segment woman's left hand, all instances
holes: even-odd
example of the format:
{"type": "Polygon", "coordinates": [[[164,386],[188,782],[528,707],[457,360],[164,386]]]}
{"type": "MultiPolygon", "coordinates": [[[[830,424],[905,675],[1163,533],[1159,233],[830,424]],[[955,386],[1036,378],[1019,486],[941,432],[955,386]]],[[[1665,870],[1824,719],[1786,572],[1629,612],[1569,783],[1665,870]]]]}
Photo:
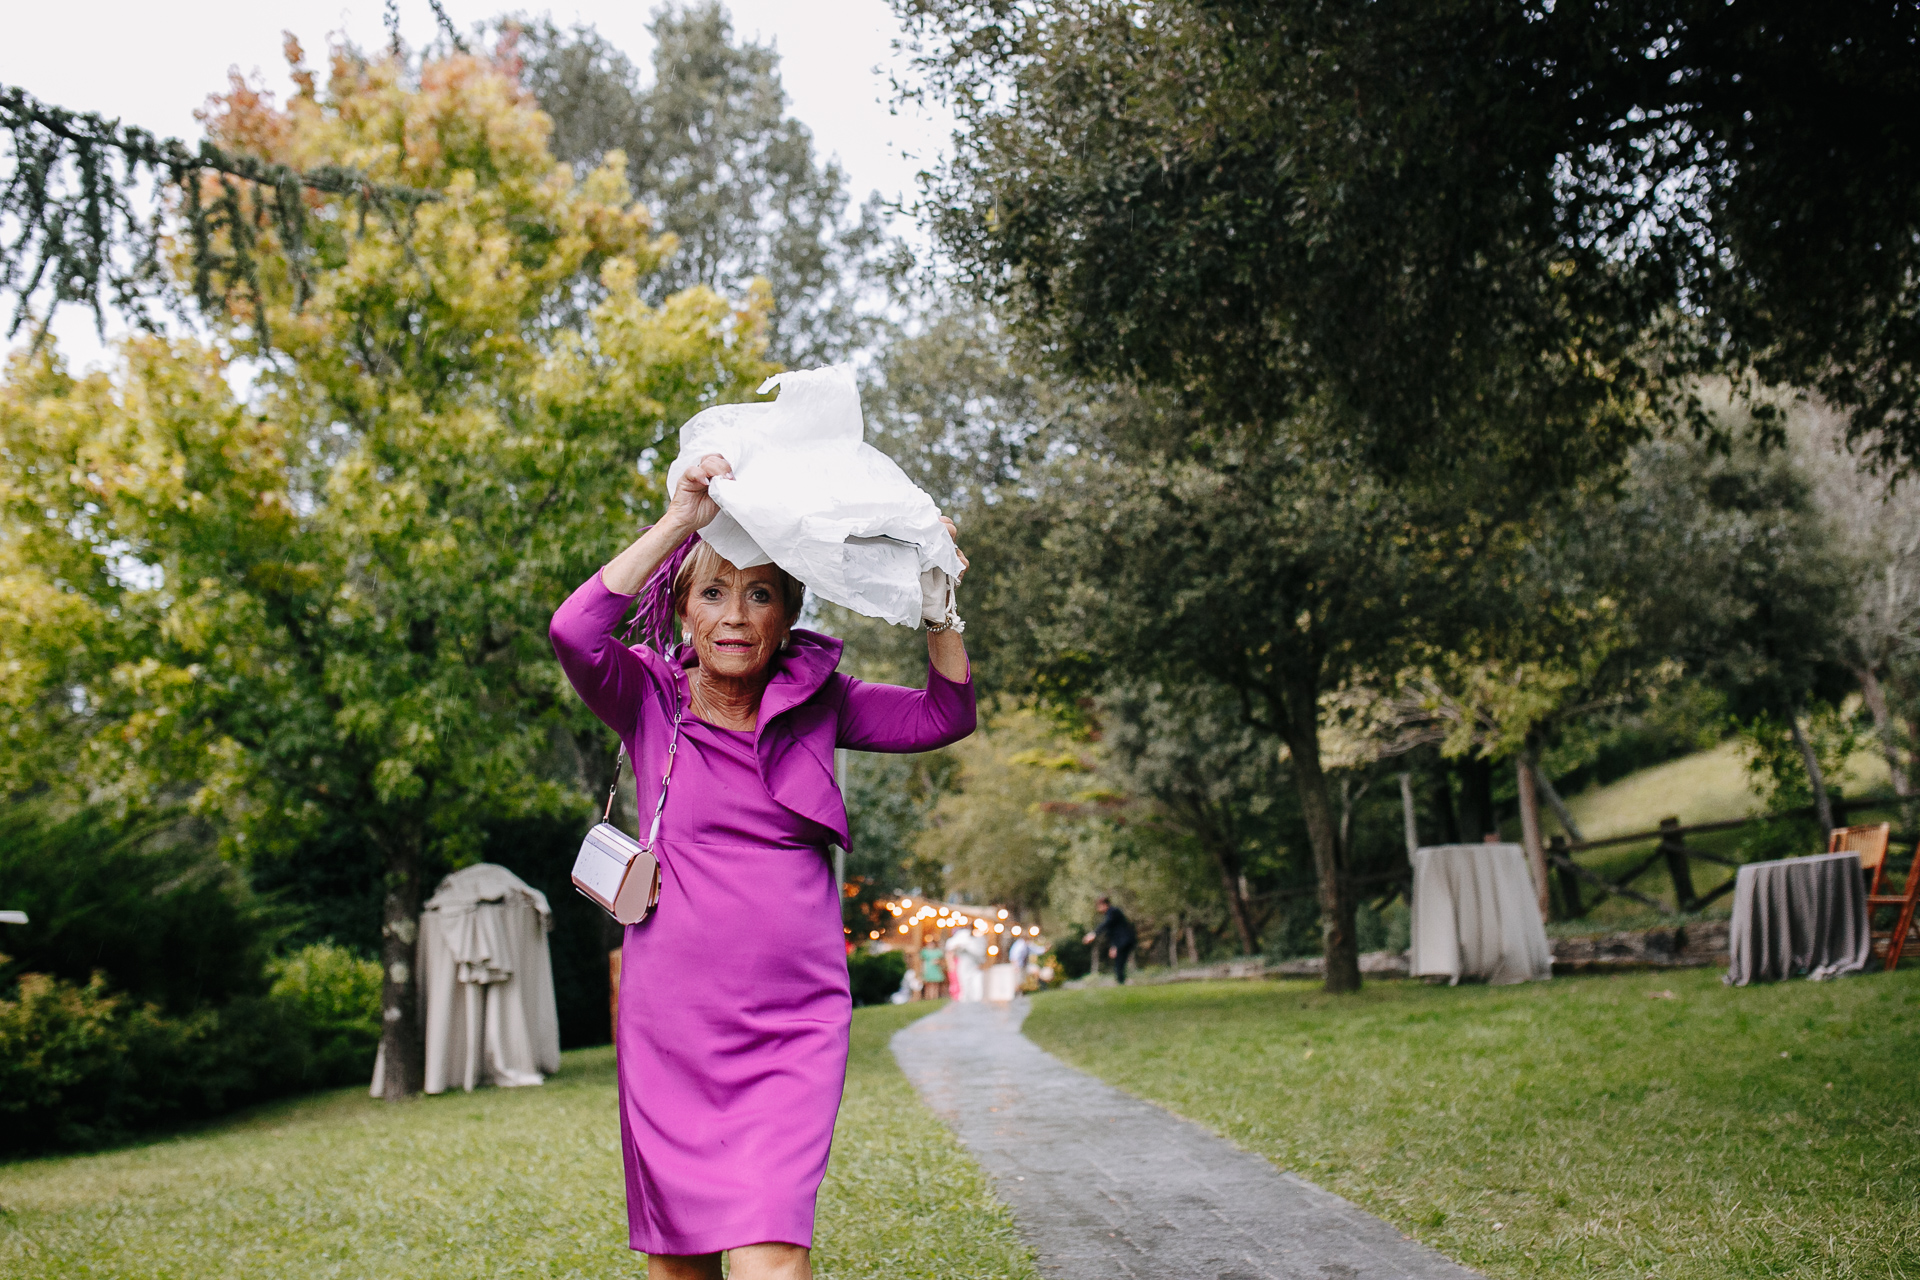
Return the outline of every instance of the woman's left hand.
{"type": "MultiPolygon", "coordinates": [[[[957,527],[954,521],[949,517],[942,515],[938,518],[956,543],[956,554],[962,567],[961,578],[970,565],[968,558],[957,546],[957,527]]],[[[959,578],[955,579],[957,585],[959,578]]]]}
{"type": "MultiPolygon", "coordinates": [[[[970,670],[957,619],[954,626],[942,631],[928,631],[927,638],[930,659],[935,669],[945,677],[956,682],[966,682],[970,677],[970,670]]],[[[967,557],[957,548],[957,525],[945,515],[939,517],[951,537],[956,535],[956,552],[964,574],[969,563],[967,557]]],[[[947,608],[953,608],[954,593],[950,590],[944,593],[947,599],[947,608]]],[[[928,623],[937,623],[941,619],[928,617],[928,623]]],[[[960,580],[957,576],[951,585],[956,588],[960,580]]]]}

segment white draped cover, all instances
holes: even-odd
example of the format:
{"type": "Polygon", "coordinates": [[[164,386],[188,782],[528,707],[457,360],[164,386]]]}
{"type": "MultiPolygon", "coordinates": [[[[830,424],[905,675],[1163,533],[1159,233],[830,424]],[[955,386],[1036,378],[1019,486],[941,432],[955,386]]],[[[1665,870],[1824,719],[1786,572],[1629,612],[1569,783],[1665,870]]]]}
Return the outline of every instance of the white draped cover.
{"type": "Polygon", "coordinates": [[[1552,959],[1523,848],[1517,844],[1460,844],[1418,848],[1413,857],[1411,975],[1446,977],[1456,984],[1462,977],[1476,977],[1498,985],[1550,978],[1552,959]]]}
{"type": "MultiPolygon", "coordinates": [[[[504,1086],[538,1085],[560,1065],[557,1011],[547,938],[552,915],[545,897],[500,865],[478,864],[445,877],[422,913],[416,953],[426,1039],[425,1092],[436,1095],[456,1086],[470,1091],[481,1082],[504,1086]]],[[[379,1095],[382,1070],[376,1065],[372,1092],[379,1095]]]]}

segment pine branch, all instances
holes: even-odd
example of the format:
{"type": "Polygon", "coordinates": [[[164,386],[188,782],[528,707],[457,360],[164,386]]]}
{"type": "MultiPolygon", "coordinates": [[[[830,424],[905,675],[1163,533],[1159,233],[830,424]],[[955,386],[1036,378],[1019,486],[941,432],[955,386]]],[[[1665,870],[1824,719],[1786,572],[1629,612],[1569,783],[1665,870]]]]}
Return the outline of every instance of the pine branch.
{"type": "Polygon", "coordinates": [[[74,112],[40,102],[18,87],[0,85],[0,126],[9,137],[11,162],[0,175],[0,289],[14,304],[6,335],[13,338],[34,315],[36,298],[46,305],[32,340],[37,350],[59,305],[89,306],[103,336],[108,309],[151,331],[156,304],[179,310],[173,281],[161,261],[165,211],[161,191],[176,187],[190,255],[192,299],[203,315],[227,313],[236,291],[251,301],[252,320],[262,346],[269,342],[259,272],[260,236],[271,230],[289,269],[296,311],[308,293],[307,191],[352,198],[362,214],[374,209],[389,219],[439,198],[438,193],[375,183],[358,170],[330,165],[304,171],[202,142],[196,147],[90,113],[74,112]],[[152,183],[151,208],[142,208],[142,183],[152,183]]]}
{"type": "Polygon", "coordinates": [[[466,54],[470,52],[469,47],[458,31],[455,25],[447,13],[441,0],[428,0],[436,19],[437,23],[452,45],[458,53],[466,54]]]}

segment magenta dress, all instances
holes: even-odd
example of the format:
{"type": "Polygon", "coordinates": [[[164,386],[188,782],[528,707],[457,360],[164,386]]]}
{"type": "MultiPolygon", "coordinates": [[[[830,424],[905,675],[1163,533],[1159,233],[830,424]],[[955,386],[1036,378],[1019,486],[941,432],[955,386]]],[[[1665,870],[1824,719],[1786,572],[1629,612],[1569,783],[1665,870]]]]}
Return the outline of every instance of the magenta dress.
{"type": "MultiPolygon", "coordinates": [[[[966,737],[975,727],[973,688],[930,671],[925,691],[862,682],[836,673],[840,641],[796,629],[763,695],[757,730],[727,731],[688,715],[683,722],[658,848],[663,888],[654,915],[625,932],[616,1045],[631,1248],[648,1253],[691,1256],[769,1241],[812,1247],[814,1211],[844,1084],[851,1008],[843,928],[826,845],[847,843],[847,815],[833,775],[834,747],[900,752],[932,750],[966,737]]],[[[686,695],[685,672],[646,646],[626,647],[613,634],[635,597],[611,593],[596,573],[555,614],[550,634],[564,671],[584,702],[625,741],[639,780],[640,813],[650,815],[664,769],[672,716],[686,695]]]]}

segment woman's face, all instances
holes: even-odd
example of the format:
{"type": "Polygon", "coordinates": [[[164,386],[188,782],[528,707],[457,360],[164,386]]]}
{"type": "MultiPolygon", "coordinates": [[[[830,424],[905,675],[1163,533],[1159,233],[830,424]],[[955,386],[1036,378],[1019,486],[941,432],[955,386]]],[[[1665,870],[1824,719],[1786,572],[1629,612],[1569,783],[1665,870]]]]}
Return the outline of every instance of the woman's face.
{"type": "Polygon", "coordinates": [[[712,675],[736,679],[755,676],[764,671],[789,631],[775,569],[770,564],[741,571],[723,561],[711,577],[692,583],[681,625],[693,643],[701,667],[712,675]]]}

